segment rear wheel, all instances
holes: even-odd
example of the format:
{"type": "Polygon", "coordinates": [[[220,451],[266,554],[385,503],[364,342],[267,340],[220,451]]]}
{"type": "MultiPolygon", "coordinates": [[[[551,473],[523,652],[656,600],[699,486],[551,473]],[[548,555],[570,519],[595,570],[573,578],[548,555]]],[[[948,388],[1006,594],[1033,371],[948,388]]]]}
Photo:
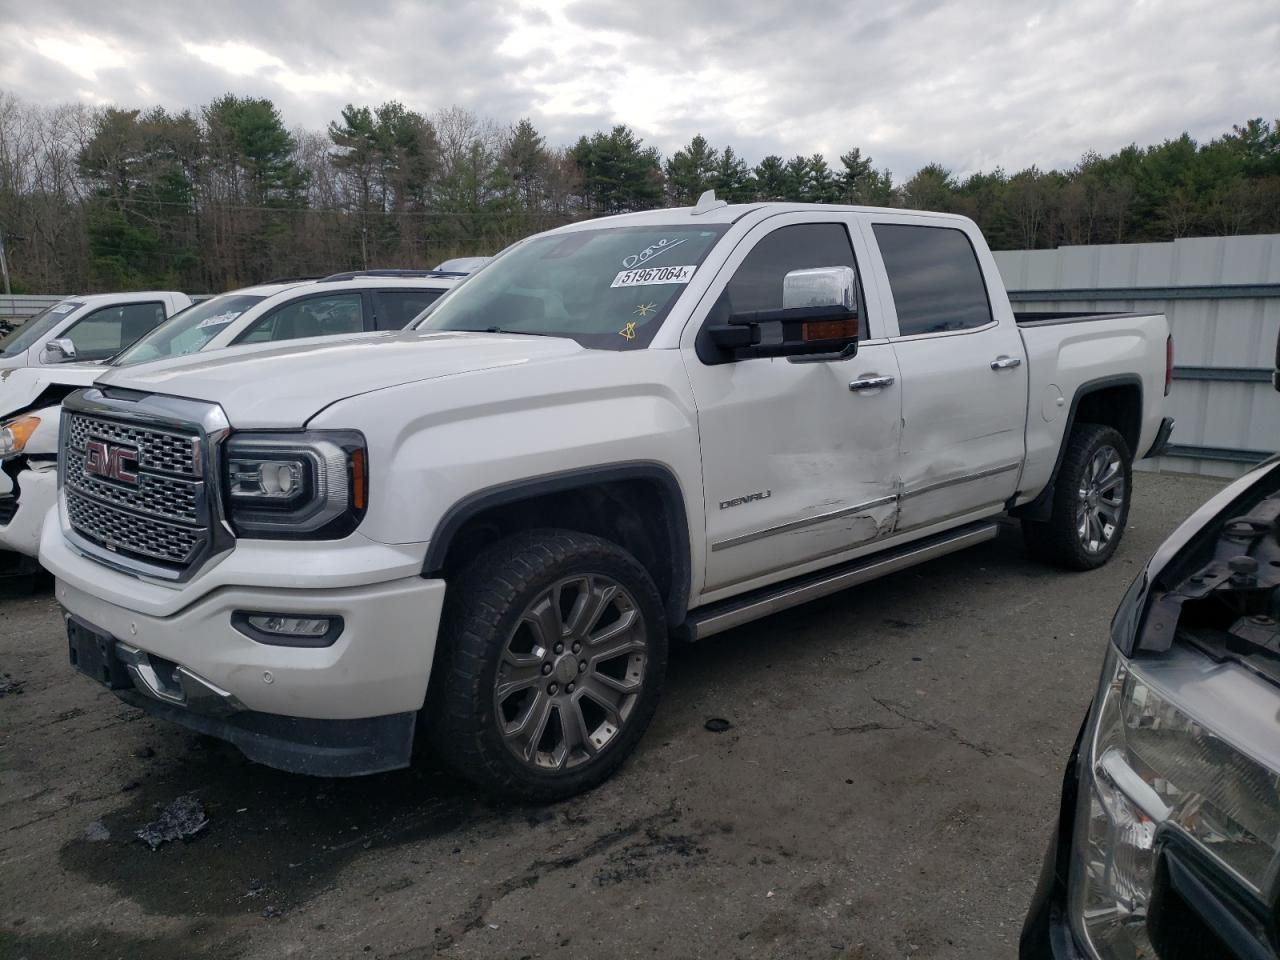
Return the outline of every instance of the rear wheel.
{"type": "Polygon", "coordinates": [[[1132,488],[1132,456],[1124,439],[1114,428],[1096,424],[1080,424],[1073,430],[1056,480],[1051,515],[1048,521],[1022,520],[1024,539],[1032,555],[1070,569],[1089,570],[1105,564],[1117,550],[1127,522],[1132,488]]]}
{"type": "Polygon", "coordinates": [[[607,778],[633,749],[656,709],[667,660],[666,628],[660,596],[645,568],[622,548],[601,538],[569,531],[545,530],[517,535],[485,551],[451,586],[429,696],[430,737],[439,753],[462,775],[495,790],[537,800],[559,799],[589,788],[607,778]]]}

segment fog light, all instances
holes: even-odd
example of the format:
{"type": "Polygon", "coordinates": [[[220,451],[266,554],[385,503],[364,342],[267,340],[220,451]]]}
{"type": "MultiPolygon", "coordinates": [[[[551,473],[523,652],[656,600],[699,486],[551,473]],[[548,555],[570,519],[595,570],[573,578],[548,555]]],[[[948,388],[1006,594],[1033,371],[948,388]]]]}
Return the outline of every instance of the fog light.
{"type": "Polygon", "coordinates": [[[330,629],[330,620],[326,618],[298,618],[269,615],[248,615],[247,622],[253,627],[267,633],[289,636],[305,636],[312,637],[324,635],[330,629]]]}
{"type": "Polygon", "coordinates": [[[342,618],[337,616],[303,616],[262,612],[236,611],[232,616],[232,624],[241,632],[258,642],[274,645],[302,647],[321,647],[331,645],[341,633],[344,624],[342,618]]]}

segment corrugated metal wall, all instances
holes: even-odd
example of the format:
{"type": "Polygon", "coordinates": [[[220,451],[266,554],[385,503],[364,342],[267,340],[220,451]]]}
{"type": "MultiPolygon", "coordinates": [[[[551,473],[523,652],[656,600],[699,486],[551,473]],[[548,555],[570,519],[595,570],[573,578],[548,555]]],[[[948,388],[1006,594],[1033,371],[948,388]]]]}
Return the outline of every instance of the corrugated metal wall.
{"type": "Polygon", "coordinates": [[[1141,467],[1228,476],[1240,475],[1251,463],[1280,449],[1280,399],[1270,385],[1280,327],[1280,235],[1182,239],[1173,242],[1067,247],[1050,250],[996,252],[995,257],[1016,309],[1127,311],[1163,311],[1169,319],[1175,342],[1175,381],[1168,408],[1177,421],[1171,448],[1177,455],[1144,462],[1141,467]]]}

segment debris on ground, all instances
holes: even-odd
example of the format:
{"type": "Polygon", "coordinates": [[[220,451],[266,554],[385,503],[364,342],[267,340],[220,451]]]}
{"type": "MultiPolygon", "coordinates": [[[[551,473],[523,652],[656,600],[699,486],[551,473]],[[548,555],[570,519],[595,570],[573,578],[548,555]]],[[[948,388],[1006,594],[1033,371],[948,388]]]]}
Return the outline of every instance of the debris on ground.
{"type": "Polygon", "coordinates": [[[280,918],[283,914],[283,911],[278,907],[274,905],[269,905],[262,911],[262,917],[266,919],[280,918]]]}
{"type": "Polygon", "coordinates": [[[265,885],[262,880],[255,878],[250,878],[248,889],[243,898],[254,898],[260,896],[265,890],[265,885]]]}
{"type": "Polygon", "coordinates": [[[135,831],[136,836],[148,845],[154,851],[166,842],[180,840],[186,842],[192,839],[209,824],[203,806],[194,794],[186,794],[179,797],[162,809],[159,818],[135,831]]]}
{"type": "Polygon", "coordinates": [[[0,699],[7,695],[18,695],[22,694],[25,681],[14,679],[10,673],[4,673],[0,678],[0,699]]]}
{"type": "Polygon", "coordinates": [[[711,732],[719,733],[729,730],[732,726],[731,722],[727,719],[716,717],[712,717],[707,719],[704,725],[705,729],[711,732]]]}
{"type": "Polygon", "coordinates": [[[105,825],[102,820],[96,820],[88,825],[84,831],[84,838],[89,841],[94,842],[104,842],[110,840],[111,836],[110,830],[105,825]]]}

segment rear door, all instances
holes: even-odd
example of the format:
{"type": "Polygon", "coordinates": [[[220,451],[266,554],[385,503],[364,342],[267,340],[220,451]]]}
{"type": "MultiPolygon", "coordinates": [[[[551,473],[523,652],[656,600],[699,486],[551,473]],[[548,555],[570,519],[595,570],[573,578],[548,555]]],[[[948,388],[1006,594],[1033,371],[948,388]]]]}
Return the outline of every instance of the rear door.
{"type": "Polygon", "coordinates": [[[881,289],[890,292],[897,331],[891,341],[902,377],[901,487],[898,532],[999,512],[1014,492],[1024,456],[1027,401],[1027,375],[1023,345],[1007,301],[993,306],[988,289],[1002,290],[998,276],[988,276],[964,221],[926,216],[885,214],[873,216],[863,224],[876,253],[881,289]]]}

